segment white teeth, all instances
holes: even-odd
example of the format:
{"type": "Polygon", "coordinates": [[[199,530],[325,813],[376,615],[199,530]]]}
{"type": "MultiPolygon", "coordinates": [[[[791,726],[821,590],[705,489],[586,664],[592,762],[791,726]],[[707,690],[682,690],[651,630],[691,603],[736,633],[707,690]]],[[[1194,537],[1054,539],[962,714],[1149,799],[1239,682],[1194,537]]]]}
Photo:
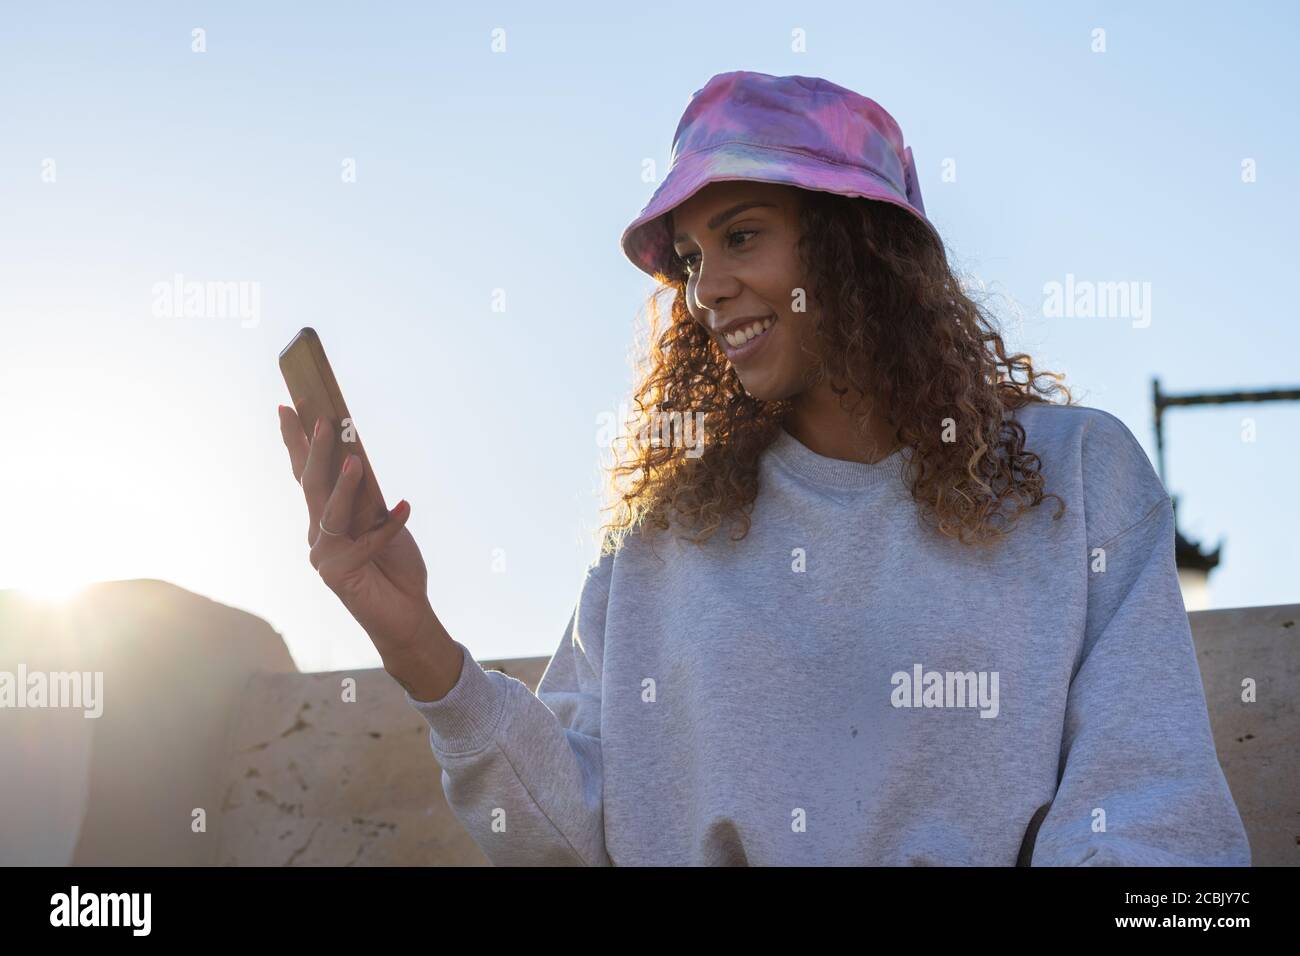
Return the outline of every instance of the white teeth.
{"type": "Polygon", "coordinates": [[[733,333],[725,333],[724,338],[733,348],[741,346],[764,332],[774,324],[775,319],[769,318],[750,325],[733,333]]]}

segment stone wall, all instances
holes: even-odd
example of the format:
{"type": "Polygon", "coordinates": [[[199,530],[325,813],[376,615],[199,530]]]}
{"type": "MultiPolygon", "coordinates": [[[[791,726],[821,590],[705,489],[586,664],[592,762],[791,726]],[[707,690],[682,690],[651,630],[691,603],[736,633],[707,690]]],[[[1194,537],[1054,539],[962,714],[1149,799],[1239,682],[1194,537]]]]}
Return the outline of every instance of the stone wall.
{"type": "MultiPolygon", "coordinates": [[[[65,608],[41,609],[0,591],[0,668],[104,670],[105,714],[95,720],[58,710],[0,711],[0,764],[14,772],[0,774],[0,864],[214,865],[484,865],[487,861],[446,806],[424,719],[406,704],[402,691],[382,669],[299,674],[278,634],[259,618],[156,580],[102,584],[65,608]]],[[[1190,615],[1218,756],[1250,836],[1255,865],[1300,864],[1300,726],[1295,693],[1300,684],[1300,605],[1195,612],[1190,615]],[[1241,701],[1244,678],[1257,683],[1257,702],[1241,701]]],[[[547,658],[482,662],[536,688],[547,658]]]]}

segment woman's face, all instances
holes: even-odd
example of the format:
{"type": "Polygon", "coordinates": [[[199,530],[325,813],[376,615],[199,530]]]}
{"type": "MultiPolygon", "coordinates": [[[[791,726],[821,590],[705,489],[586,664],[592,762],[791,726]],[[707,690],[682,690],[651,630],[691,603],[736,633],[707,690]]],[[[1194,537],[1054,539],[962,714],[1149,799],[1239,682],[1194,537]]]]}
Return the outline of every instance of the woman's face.
{"type": "Polygon", "coordinates": [[[785,185],[744,181],[712,182],[673,210],[670,217],[675,253],[684,260],[687,273],[686,301],[689,314],[708,330],[733,365],[748,395],[766,401],[790,398],[805,390],[804,374],[813,364],[813,315],[804,309],[808,300],[797,251],[799,237],[799,190],[785,185]]]}

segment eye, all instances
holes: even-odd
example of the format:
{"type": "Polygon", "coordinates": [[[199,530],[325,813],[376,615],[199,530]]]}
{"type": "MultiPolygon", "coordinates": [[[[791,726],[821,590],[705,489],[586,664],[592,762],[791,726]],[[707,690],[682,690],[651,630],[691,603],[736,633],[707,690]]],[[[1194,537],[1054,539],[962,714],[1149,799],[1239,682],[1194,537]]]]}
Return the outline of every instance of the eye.
{"type": "MultiPolygon", "coordinates": [[[[691,266],[693,257],[698,256],[698,253],[691,253],[684,256],[678,256],[679,261],[683,264],[683,274],[688,276],[692,274],[691,266]]],[[[729,243],[738,236],[752,236],[756,234],[757,230],[735,230],[725,235],[729,243]]]]}

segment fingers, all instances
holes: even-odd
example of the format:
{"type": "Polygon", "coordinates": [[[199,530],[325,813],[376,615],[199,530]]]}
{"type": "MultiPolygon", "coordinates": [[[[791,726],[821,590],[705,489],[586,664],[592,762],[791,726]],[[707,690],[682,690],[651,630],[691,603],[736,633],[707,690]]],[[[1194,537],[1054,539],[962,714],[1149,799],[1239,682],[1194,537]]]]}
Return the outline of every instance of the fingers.
{"type": "Polygon", "coordinates": [[[403,529],[410,514],[410,506],[404,499],[390,512],[385,523],[362,535],[354,541],[348,541],[342,538],[332,539],[345,543],[345,547],[328,546],[324,548],[312,547],[312,563],[328,586],[335,591],[343,578],[368,563],[384,550],[403,529]]]}
{"type": "Polygon", "coordinates": [[[410,514],[410,504],[403,498],[389,514],[385,523],[367,532],[357,539],[355,547],[360,563],[364,563],[373,559],[388,546],[388,545],[404,527],[410,514]]]}
{"type": "MultiPolygon", "coordinates": [[[[308,542],[314,545],[320,533],[319,522],[326,503],[334,487],[333,459],[335,440],[333,423],[325,418],[320,418],[316,424],[309,450],[301,475],[301,482],[308,507],[309,517],[308,542]]],[[[336,526],[330,525],[336,530],[343,530],[336,526]]]]}
{"type": "Polygon", "coordinates": [[[321,521],[325,528],[346,533],[351,523],[355,497],[360,484],[364,465],[358,455],[350,454],[345,461],[340,476],[322,510],[321,521]]]}
{"type": "Polygon", "coordinates": [[[282,438],[291,458],[291,465],[295,481],[300,481],[309,451],[309,442],[296,412],[292,407],[279,405],[279,413],[282,438]]]}

